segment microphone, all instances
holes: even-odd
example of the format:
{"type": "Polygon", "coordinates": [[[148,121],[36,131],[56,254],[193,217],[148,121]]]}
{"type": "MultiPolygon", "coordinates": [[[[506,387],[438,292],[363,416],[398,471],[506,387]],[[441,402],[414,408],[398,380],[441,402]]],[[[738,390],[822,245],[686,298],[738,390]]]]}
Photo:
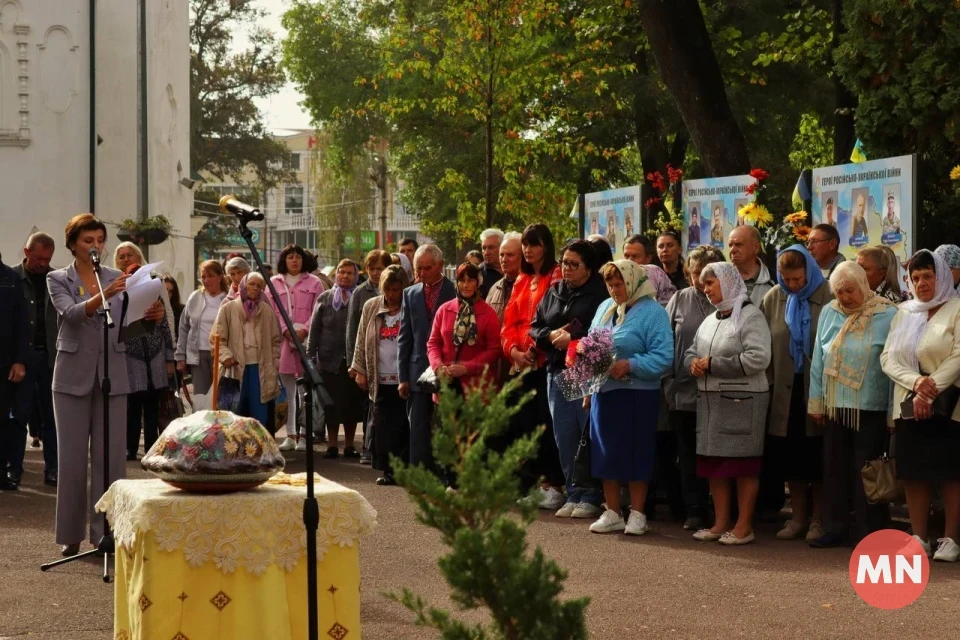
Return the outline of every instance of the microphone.
{"type": "Polygon", "coordinates": [[[89,251],[89,257],[91,262],[95,267],[100,265],[100,255],[96,248],[91,248],[89,251]]]}
{"type": "Polygon", "coordinates": [[[231,195],[224,195],[219,202],[220,209],[224,214],[231,213],[237,216],[242,222],[259,221],[264,219],[264,215],[256,208],[251,205],[241,202],[231,195]]]}

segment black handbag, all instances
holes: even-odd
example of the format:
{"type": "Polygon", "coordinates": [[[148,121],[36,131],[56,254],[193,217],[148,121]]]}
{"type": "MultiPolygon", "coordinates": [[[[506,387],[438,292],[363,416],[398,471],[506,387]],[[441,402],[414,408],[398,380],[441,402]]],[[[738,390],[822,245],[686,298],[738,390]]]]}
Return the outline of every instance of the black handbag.
{"type": "MultiPolygon", "coordinates": [[[[960,388],[951,385],[938,394],[931,406],[931,410],[933,414],[940,417],[951,418],[957,405],[960,400],[960,388]]],[[[915,392],[911,391],[901,403],[901,419],[915,419],[913,409],[913,401],[916,396],[915,392]]]]}
{"type": "MultiPolygon", "coordinates": [[[[432,366],[428,366],[426,370],[421,375],[416,382],[416,387],[419,392],[432,394],[440,392],[440,382],[432,366]]],[[[463,344],[457,347],[454,364],[458,363],[463,344]]]]}
{"type": "Polygon", "coordinates": [[[575,456],[572,482],[573,486],[583,488],[592,488],[594,484],[591,467],[590,436],[590,418],[589,413],[584,427],[581,432],[575,456]]]}

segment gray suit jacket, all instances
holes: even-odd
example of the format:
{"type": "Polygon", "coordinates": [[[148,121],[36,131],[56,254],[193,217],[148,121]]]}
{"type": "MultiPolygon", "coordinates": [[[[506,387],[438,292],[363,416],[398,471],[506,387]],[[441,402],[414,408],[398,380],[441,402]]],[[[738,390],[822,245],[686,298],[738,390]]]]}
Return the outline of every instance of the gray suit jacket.
{"type": "Polygon", "coordinates": [[[429,365],[427,354],[427,344],[432,328],[435,313],[442,304],[457,297],[454,283],[445,277],[442,282],[439,298],[433,314],[428,314],[423,283],[417,284],[404,290],[401,309],[400,332],[398,337],[399,377],[401,383],[410,383],[413,387],[429,365]]]}
{"type": "MultiPolygon", "coordinates": [[[[58,334],[56,342],[57,355],[53,375],[53,391],[76,396],[83,396],[93,392],[95,379],[102,384],[103,376],[103,330],[100,316],[96,313],[91,317],[86,317],[85,304],[91,297],[72,263],[66,268],[50,272],[47,276],[48,291],[58,314],[58,334]]],[[[111,309],[116,325],[109,333],[108,361],[111,383],[111,395],[124,395],[130,392],[124,344],[118,342],[120,311],[118,295],[111,299],[111,309]]],[[[101,273],[101,284],[106,289],[122,272],[104,266],[101,273]]]]}

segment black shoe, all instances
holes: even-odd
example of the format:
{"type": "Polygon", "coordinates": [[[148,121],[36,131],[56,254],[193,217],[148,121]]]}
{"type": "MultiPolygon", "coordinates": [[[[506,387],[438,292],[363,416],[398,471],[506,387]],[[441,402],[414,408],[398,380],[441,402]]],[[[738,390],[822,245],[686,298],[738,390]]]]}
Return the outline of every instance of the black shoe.
{"type": "Polygon", "coordinates": [[[337,447],[328,447],[326,451],[323,456],[324,459],[336,459],[339,455],[339,451],[337,447]]]}
{"type": "Polygon", "coordinates": [[[703,519],[698,516],[691,516],[686,518],[683,524],[683,530],[699,531],[704,525],[703,519]]]}
{"type": "Polygon", "coordinates": [[[48,472],[44,474],[44,484],[53,487],[57,487],[58,481],[58,472],[48,472]]]}
{"type": "Polygon", "coordinates": [[[393,486],[397,484],[393,476],[385,475],[380,477],[376,481],[376,485],[381,486],[393,486]]]}
{"type": "Polygon", "coordinates": [[[21,483],[22,478],[22,474],[14,471],[9,471],[7,474],[7,483],[10,490],[18,490],[21,483]]]}
{"type": "Polygon", "coordinates": [[[129,461],[135,461],[137,460],[136,453],[132,453],[128,452],[126,456],[126,460],[129,461]]]}
{"type": "Polygon", "coordinates": [[[5,476],[0,476],[0,491],[15,491],[19,488],[15,485],[12,485],[9,481],[5,476]]]}
{"type": "Polygon", "coordinates": [[[814,540],[809,543],[810,547],[819,549],[830,548],[845,547],[850,546],[850,541],[845,535],[832,533],[827,533],[822,536],[814,540]]]}
{"type": "Polygon", "coordinates": [[[65,557],[71,557],[76,555],[79,553],[80,545],[79,543],[75,544],[63,545],[61,551],[61,555],[65,557]]]}
{"type": "Polygon", "coordinates": [[[344,449],[343,456],[346,458],[352,458],[356,459],[361,457],[361,454],[353,447],[347,447],[344,449]]]}
{"type": "Polygon", "coordinates": [[[33,437],[31,443],[31,448],[40,448],[41,444],[41,440],[37,437],[33,437]]]}

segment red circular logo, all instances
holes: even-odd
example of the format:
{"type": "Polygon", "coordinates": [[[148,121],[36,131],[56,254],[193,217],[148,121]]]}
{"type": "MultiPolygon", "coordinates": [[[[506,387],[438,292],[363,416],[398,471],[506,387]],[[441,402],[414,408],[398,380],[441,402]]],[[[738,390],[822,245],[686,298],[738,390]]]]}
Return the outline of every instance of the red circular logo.
{"type": "Polygon", "coordinates": [[[862,600],[873,607],[890,610],[905,607],[914,602],[923,592],[929,579],[929,560],[921,544],[913,536],[898,530],[886,529],[871,534],[863,539],[854,550],[849,563],[849,578],[854,589],[862,600]]]}

